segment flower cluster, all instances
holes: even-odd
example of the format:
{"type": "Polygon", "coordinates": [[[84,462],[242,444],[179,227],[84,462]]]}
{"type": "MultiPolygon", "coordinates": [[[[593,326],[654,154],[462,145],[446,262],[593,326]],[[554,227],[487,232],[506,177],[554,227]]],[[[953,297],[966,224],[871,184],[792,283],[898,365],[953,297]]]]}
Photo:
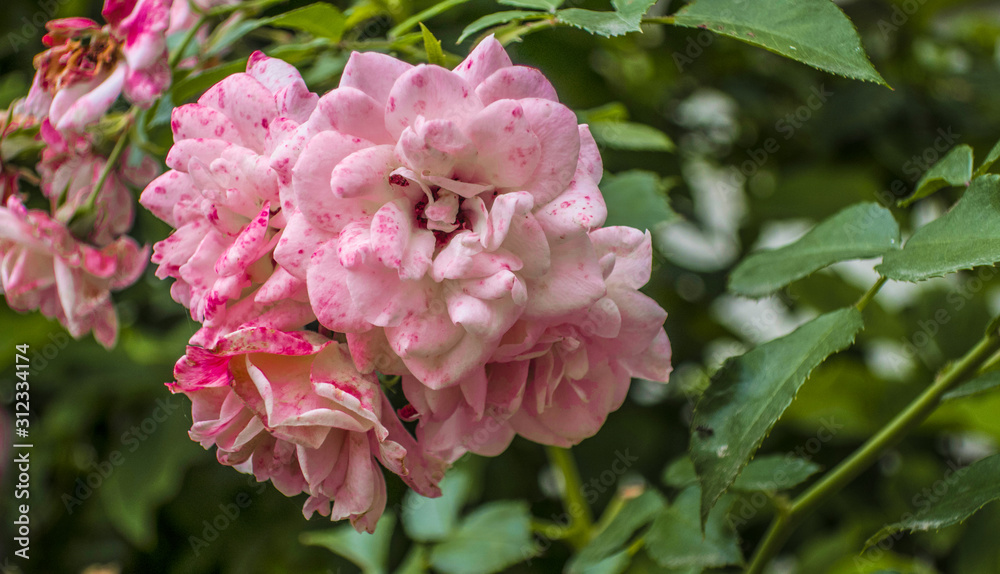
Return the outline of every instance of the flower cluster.
{"type": "Polygon", "coordinates": [[[309,493],[304,512],[351,518],[356,528],[371,530],[386,501],[376,460],[422,493],[431,495],[444,467],[466,452],[494,455],[503,452],[515,434],[546,444],[568,446],[594,434],[624,399],[632,376],[666,382],[670,371],[670,346],[662,326],[667,313],[638,290],[649,280],[652,254],[650,234],[627,227],[602,227],[608,213],[598,185],[604,170],[595,140],[537,69],[514,65],[497,40],[487,38],[454,71],[432,65],[413,66],[380,53],[352,53],[337,88],[320,97],[310,92],[293,66],[257,53],[250,58],[246,72],[225,78],[193,104],[176,108],[171,121],[175,143],[166,160],[170,170],[147,186],[139,201],[177,231],[153,247],[158,276],[174,278],[171,293],[202,325],[176,369],[173,390],[191,397],[195,422],[190,435],[205,446],[217,445],[219,460],[270,480],[284,493],[309,493]],[[375,375],[400,376],[403,403],[396,412],[375,375]],[[400,421],[416,422],[416,441],[400,421]]]}
{"type": "MultiPolygon", "coordinates": [[[[149,253],[128,236],[134,216],[134,201],[127,184],[142,188],[158,173],[151,159],[132,155],[132,149],[109,159],[107,140],[127,137],[129,114],[108,128],[98,124],[121,94],[133,104],[146,107],[163,94],[171,79],[166,34],[184,31],[194,25],[187,2],[167,0],[106,0],[102,13],[107,23],[102,26],[84,17],[49,21],[43,42],[47,49],[35,57],[36,74],[29,94],[7,113],[1,134],[6,149],[24,148],[6,142],[36,138],[43,144],[40,161],[29,175],[44,197],[34,201],[21,189],[20,180],[33,169],[18,167],[6,157],[0,158],[0,262],[0,286],[9,306],[20,311],[40,310],[44,315],[59,320],[76,338],[92,331],[101,345],[113,346],[117,336],[117,319],[109,294],[134,282],[145,267],[149,253]],[[26,208],[47,203],[47,209],[26,208]]],[[[207,0],[210,6],[220,0],[207,0]]]]}

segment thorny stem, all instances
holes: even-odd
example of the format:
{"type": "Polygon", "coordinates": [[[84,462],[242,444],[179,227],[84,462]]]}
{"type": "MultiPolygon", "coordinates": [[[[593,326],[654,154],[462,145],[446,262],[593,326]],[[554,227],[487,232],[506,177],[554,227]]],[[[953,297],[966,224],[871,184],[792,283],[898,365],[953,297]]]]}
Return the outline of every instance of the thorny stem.
{"type": "Polygon", "coordinates": [[[996,330],[991,330],[962,358],[946,367],[940,372],[935,381],[874,436],[820,480],[794,500],[785,512],[779,512],[756,551],[746,574],[760,574],[786,541],[797,524],[817,507],[842,489],[876,461],[883,453],[926,419],[935,409],[946,392],[976,373],[977,369],[994,353],[1000,350],[1000,338],[996,330]]]}
{"type": "Polygon", "coordinates": [[[577,467],[570,450],[551,446],[547,446],[546,451],[551,462],[561,473],[563,480],[563,504],[570,518],[570,522],[565,537],[576,549],[583,548],[589,540],[593,522],[593,517],[590,509],[584,498],[582,485],[577,467]]]}

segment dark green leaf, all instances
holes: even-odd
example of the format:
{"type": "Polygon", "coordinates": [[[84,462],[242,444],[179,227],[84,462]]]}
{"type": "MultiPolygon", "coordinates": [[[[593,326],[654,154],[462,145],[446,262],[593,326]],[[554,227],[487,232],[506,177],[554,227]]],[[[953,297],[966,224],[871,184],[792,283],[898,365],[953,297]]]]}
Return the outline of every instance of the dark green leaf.
{"type": "Polygon", "coordinates": [[[276,27],[295,29],[308,33],[315,37],[326,38],[334,42],[339,42],[346,28],[346,18],[341,11],[331,4],[324,2],[318,2],[301,8],[293,10],[266,20],[266,24],[276,27]]]}
{"type": "Polygon", "coordinates": [[[666,187],[656,173],[634,170],[612,176],[607,173],[601,184],[601,189],[607,203],[608,211],[606,226],[625,225],[640,229],[652,229],[661,223],[678,218],[671,208],[665,192],[666,187]]]}
{"type": "Polygon", "coordinates": [[[563,0],[498,0],[499,4],[521,8],[524,8],[537,10],[552,11],[556,9],[565,2],[563,0]]]}
{"type": "Polygon", "coordinates": [[[980,166],[978,167],[973,175],[975,177],[988,173],[993,164],[1000,158],[1000,140],[990,150],[980,166]]]}
{"type": "Polygon", "coordinates": [[[428,28],[422,23],[419,24],[423,38],[426,54],[428,59],[428,63],[444,67],[445,59],[440,40],[438,40],[428,28]]]}
{"type": "Polygon", "coordinates": [[[386,512],[379,520],[375,534],[359,533],[348,523],[332,529],[304,532],[299,537],[300,543],[325,548],[357,565],[364,574],[385,574],[388,570],[388,558],[391,539],[395,524],[395,516],[390,512],[386,512]]]}
{"type": "Polygon", "coordinates": [[[696,474],[693,463],[689,456],[685,455],[671,462],[664,470],[662,480],[665,485],[678,489],[682,489],[698,482],[697,474],[696,474]]]}
{"type": "Polygon", "coordinates": [[[600,121],[589,124],[589,128],[597,143],[616,149],[642,151],[664,151],[669,152],[674,150],[674,144],[668,136],[659,130],[644,124],[621,121],[600,121]]]}
{"type": "Polygon", "coordinates": [[[730,486],[753,455],[774,424],[791,402],[811,371],[829,356],[849,346],[863,326],[862,315],[854,306],[820,316],[803,325],[790,334],[761,345],[741,356],[728,360],[717,373],[697,404],[692,422],[691,457],[703,486],[702,514],[703,519],[718,499],[730,486]]]}
{"type": "Polygon", "coordinates": [[[499,571],[533,556],[537,553],[537,547],[532,537],[530,524],[531,520],[527,502],[504,502],[491,503],[478,508],[466,518],[455,533],[446,541],[435,546],[431,553],[431,563],[434,568],[446,574],[487,574],[499,571]]]}
{"type": "Polygon", "coordinates": [[[733,489],[750,492],[757,491],[774,492],[791,488],[801,483],[820,470],[819,465],[791,455],[768,455],[754,458],[742,471],[732,485],[733,489]]]}
{"type": "Polygon", "coordinates": [[[917,183],[915,192],[910,196],[900,201],[899,206],[905,206],[910,205],[915,201],[928,196],[941,189],[951,186],[967,186],[972,177],[973,163],[973,151],[971,147],[963,144],[955,147],[951,150],[939,161],[925,173],[923,177],[917,183]]]}
{"type": "Polygon", "coordinates": [[[891,279],[906,281],[919,281],[982,265],[991,265],[1000,260],[1000,175],[986,175],[975,178],[964,195],[951,210],[936,220],[917,230],[901,250],[886,253],[877,269],[883,275],[891,279]]]}
{"type": "Polygon", "coordinates": [[[914,515],[884,527],[866,542],[865,550],[889,535],[906,530],[910,532],[936,530],[962,522],[987,504],[1000,498],[1000,455],[994,455],[957,470],[945,478],[948,489],[942,496],[936,494],[930,505],[923,508],[914,515]]]}
{"type": "Polygon", "coordinates": [[[767,295],[830,264],[841,261],[873,257],[900,247],[899,228],[890,211],[874,203],[864,203],[848,207],[815,227],[798,240],[781,248],[751,254],[739,264],[730,276],[729,287],[731,291],[745,296],[756,297],[767,295]]]}
{"type": "Polygon", "coordinates": [[[405,531],[411,539],[422,542],[438,541],[447,538],[454,530],[460,510],[468,500],[472,490],[473,480],[472,474],[466,466],[458,466],[448,472],[440,484],[442,496],[438,498],[428,498],[420,496],[411,490],[404,497],[401,518],[405,531]]]}
{"type": "Polygon", "coordinates": [[[736,533],[727,517],[731,499],[716,506],[708,516],[703,533],[699,517],[700,488],[695,484],[682,491],[674,501],[657,515],[646,537],[646,550],[653,559],[662,566],[670,568],[710,568],[743,563],[736,533]]]}
{"type": "Polygon", "coordinates": [[[769,0],[765,2],[757,0],[696,0],[675,14],[676,25],[696,28],[703,27],[713,32],[755,45],[828,72],[843,76],[887,85],[868,60],[854,25],[831,0],[769,0]]]}
{"type": "Polygon", "coordinates": [[[245,71],[247,62],[244,58],[243,60],[231,62],[212,68],[203,71],[178,82],[170,91],[171,98],[175,105],[181,105],[190,99],[203,93],[209,88],[230,75],[245,71]]]}
{"type": "Polygon", "coordinates": [[[616,11],[596,11],[574,8],[560,10],[556,13],[558,22],[582,29],[590,33],[608,37],[617,36],[640,31],[642,17],[655,2],[655,0],[611,0],[616,11]]]}
{"type": "MultiPolygon", "coordinates": [[[[622,564],[622,558],[617,556],[637,530],[650,522],[664,506],[663,496],[654,490],[648,490],[639,496],[625,501],[619,511],[614,516],[567,565],[566,571],[571,574],[581,574],[587,572],[619,572],[615,569],[622,564]]],[[[629,564],[626,555],[624,565],[629,564]]]]}
{"type": "Polygon", "coordinates": [[[518,20],[530,18],[543,18],[547,15],[536,12],[516,10],[517,11],[506,11],[494,13],[480,18],[468,25],[463,31],[456,43],[460,43],[470,36],[486,29],[518,20]]]}
{"type": "Polygon", "coordinates": [[[966,397],[990,390],[1000,386],[1000,371],[991,371],[978,376],[966,382],[943,395],[942,400],[948,400],[966,397]]]}

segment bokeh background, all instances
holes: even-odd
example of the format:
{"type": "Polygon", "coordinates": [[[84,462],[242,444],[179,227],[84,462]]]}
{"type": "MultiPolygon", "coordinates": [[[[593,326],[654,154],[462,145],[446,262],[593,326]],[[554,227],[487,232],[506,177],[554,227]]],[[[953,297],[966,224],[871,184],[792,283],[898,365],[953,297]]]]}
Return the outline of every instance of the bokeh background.
{"type": "MultiPolygon", "coordinates": [[[[837,265],[760,302],[727,295],[726,275],[743,255],[756,248],[784,244],[846,205],[903,196],[941,152],[960,143],[973,145],[980,159],[1000,136],[1000,4],[994,1],[932,0],[837,1],[856,24],[874,64],[893,89],[842,79],[706,31],[654,26],[620,39],[597,38],[573,29],[544,29],[508,47],[515,62],[540,67],[554,83],[563,102],[579,112],[622,114],[668,133],[677,145],[674,153],[603,149],[608,174],[644,169],[630,180],[607,179],[606,198],[614,220],[652,229],[656,248],[653,278],[646,291],[666,308],[675,369],[668,386],[636,380],[626,404],[610,417],[602,432],[573,449],[585,483],[593,482],[598,513],[620,486],[643,480],[675,494],[661,482],[664,468],[687,450],[691,408],[708,378],[725,358],[789,331],[808,318],[854,302],[874,280],[871,261],[837,265]],[[626,451],[633,458],[624,474],[605,472],[626,451]]],[[[39,314],[20,315],[0,304],[1,437],[0,444],[0,559],[27,572],[229,573],[265,572],[340,573],[358,569],[323,548],[300,544],[302,533],[332,527],[324,518],[303,519],[301,503],[225,466],[187,437],[190,404],[163,387],[195,326],[150,267],[138,283],[116,296],[122,328],[117,348],[107,353],[90,338],[75,342],[39,314]],[[13,559],[11,524],[14,484],[10,458],[14,344],[31,344],[32,544],[30,562],[13,559]],[[238,501],[240,513],[212,538],[205,527],[238,501]]],[[[959,355],[978,339],[989,317],[1000,312],[1000,283],[989,270],[914,285],[888,284],[879,295],[857,346],[820,366],[765,443],[760,453],[798,453],[829,469],[913,398],[945,362],[959,355]]],[[[888,551],[857,558],[867,536],[930,499],[951,468],[996,452],[1000,435],[1000,395],[949,404],[800,527],[772,569],[784,573],[911,572],[1000,573],[1000,508],[988,507],[960,527],[895,539],[888,551]]],[[[28,91],[45,19],[86,14],[99,20],[100,3],[92,0],[4,0],[0,17],[0,108],[28,91]]],[[[562,512],[543,447],[517,438],[503,456],[462,461],[475,485],[474,505],[493,500],[527,500],[536,517],[549,518],[562,512]]],[[[479,16],[502,9],[490,0],[473,0],[426,22],[450,53],[465,55],[472,40],[454,44],[462,29],[479,16]]],[[[323,92],[336,84],[347,53],[334,48],[300,63],[311,88],[323,92]]],[[[908,210],[893,209],[905,233],[942,212],[958,195],[944,191],[908,210]]],[[[743,547],[749,554],[772,516],[770,505],[744,499],[743,547]]],[[[397,21],[432,4],[395,0],[384,4],[391,15],[371,20],[361,33],[376,38],[397,21]]],[[[543,556],[512,568],[518,572],[560,572],[570,550],[556,541],[543,556]]],[[[264,29],[241,38],[233,54],[292,39],[290,33],[264,29]]],[[[168,228],[140,209],[133,235],[148,244],[166,237],[168,228]]],[[[398,527],[391,540],[390,570],[400,563],[410,543],[398,527]]],[[[390,475],[390,509],[401,502],[406,487],[390,475]]],[[[666,15],[682,4],[664,0],[653,9],[666,15]]],[[[576,6],[607,10],[605,1],[574,2],[576,6]]],[[[270,9],[273,14],[308,2],[294,0],[270,9]]],[[[634,571],[660,571],[640,560],[634,571]]]]}

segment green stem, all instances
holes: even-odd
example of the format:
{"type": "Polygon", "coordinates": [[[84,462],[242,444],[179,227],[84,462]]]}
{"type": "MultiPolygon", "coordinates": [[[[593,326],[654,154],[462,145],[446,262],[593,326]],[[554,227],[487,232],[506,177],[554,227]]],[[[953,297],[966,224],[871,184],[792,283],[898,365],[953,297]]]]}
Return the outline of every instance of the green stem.
{"type": "Polygon", "coordinates": [[[137,108],[133,107],[128,113],[125,125],[111,153],[108,158],[104,167],[86,203],[82,206],[85,213],[93,210],[98,196],[111,172],[114,168],[124,151],[129,138],[130,131],[135,118],[137,108]]]}
{"type": "Polygon", "coordinates": [[[887,281],[887,277],[880,276],[878,280],[862,297],[858,302],[856,306],[859,311],[863,311],[887,281]]]}
{"type": "Polygon", "coordinates": [[[664,24],[671,25],[675,23],[675,18],[672,16],[663,16],[659,17],[653,17],[643,18],[641,22],[643,24],[664,24]]]}
{"type": "Polygon", "coordinates": [[[519,41],[523,37],[540,29],[555,27],[557,23],[554,18],[545,18],[531,23],[518,26],[508,32],[503,33],[497,38],[501,45],[506,46],[515,41],[519,41]]]}
{"type": "Polygon", "coordinates": [[[206,15],[202,14],[193,26],[191,27],[183,38],[175,53],[171,55],[168,63],[171,70],[174,70],[181,60],[188,46],[207,19],[206,15]]]}
{"type": "Polygon", "coordinates": [[[388,31],[387,36],[393,38],[407,31],[422,22],[440,14],[452,8],[467,2],[470,0],[446,0],[442,2],[436,3],[431,7],[412,16],[388,31]]]}
{"type": "Polygon", "coordinates": [[[945,368],[931,385],[917,397],[900,413],[856,451],[820,480],[794,500],[787,510],[778,514],[755,553],[746,574],[760,574],[785,542],[798,523],[817,507],[842,489],[876,461],[883,453],[921,423],[935,410],[944,394],[973,374],[981,363],[1000,348],[1000,337],[995,331],[986,334],[965,356],[945,368]]]}
{"type": "Polygon", "coordinates": [[[578,549],[583,548],[589,540],[591,530],[593,523],[593,517],[590,509],[584,498],[582,485],[577,467],[570,450],[547,445],[546,450],[550,460],[554,466],[558,468],[563,478],[563,496],[564,506],[570,517],[569,531],[566,537],[573,546],[578,549]]]}

